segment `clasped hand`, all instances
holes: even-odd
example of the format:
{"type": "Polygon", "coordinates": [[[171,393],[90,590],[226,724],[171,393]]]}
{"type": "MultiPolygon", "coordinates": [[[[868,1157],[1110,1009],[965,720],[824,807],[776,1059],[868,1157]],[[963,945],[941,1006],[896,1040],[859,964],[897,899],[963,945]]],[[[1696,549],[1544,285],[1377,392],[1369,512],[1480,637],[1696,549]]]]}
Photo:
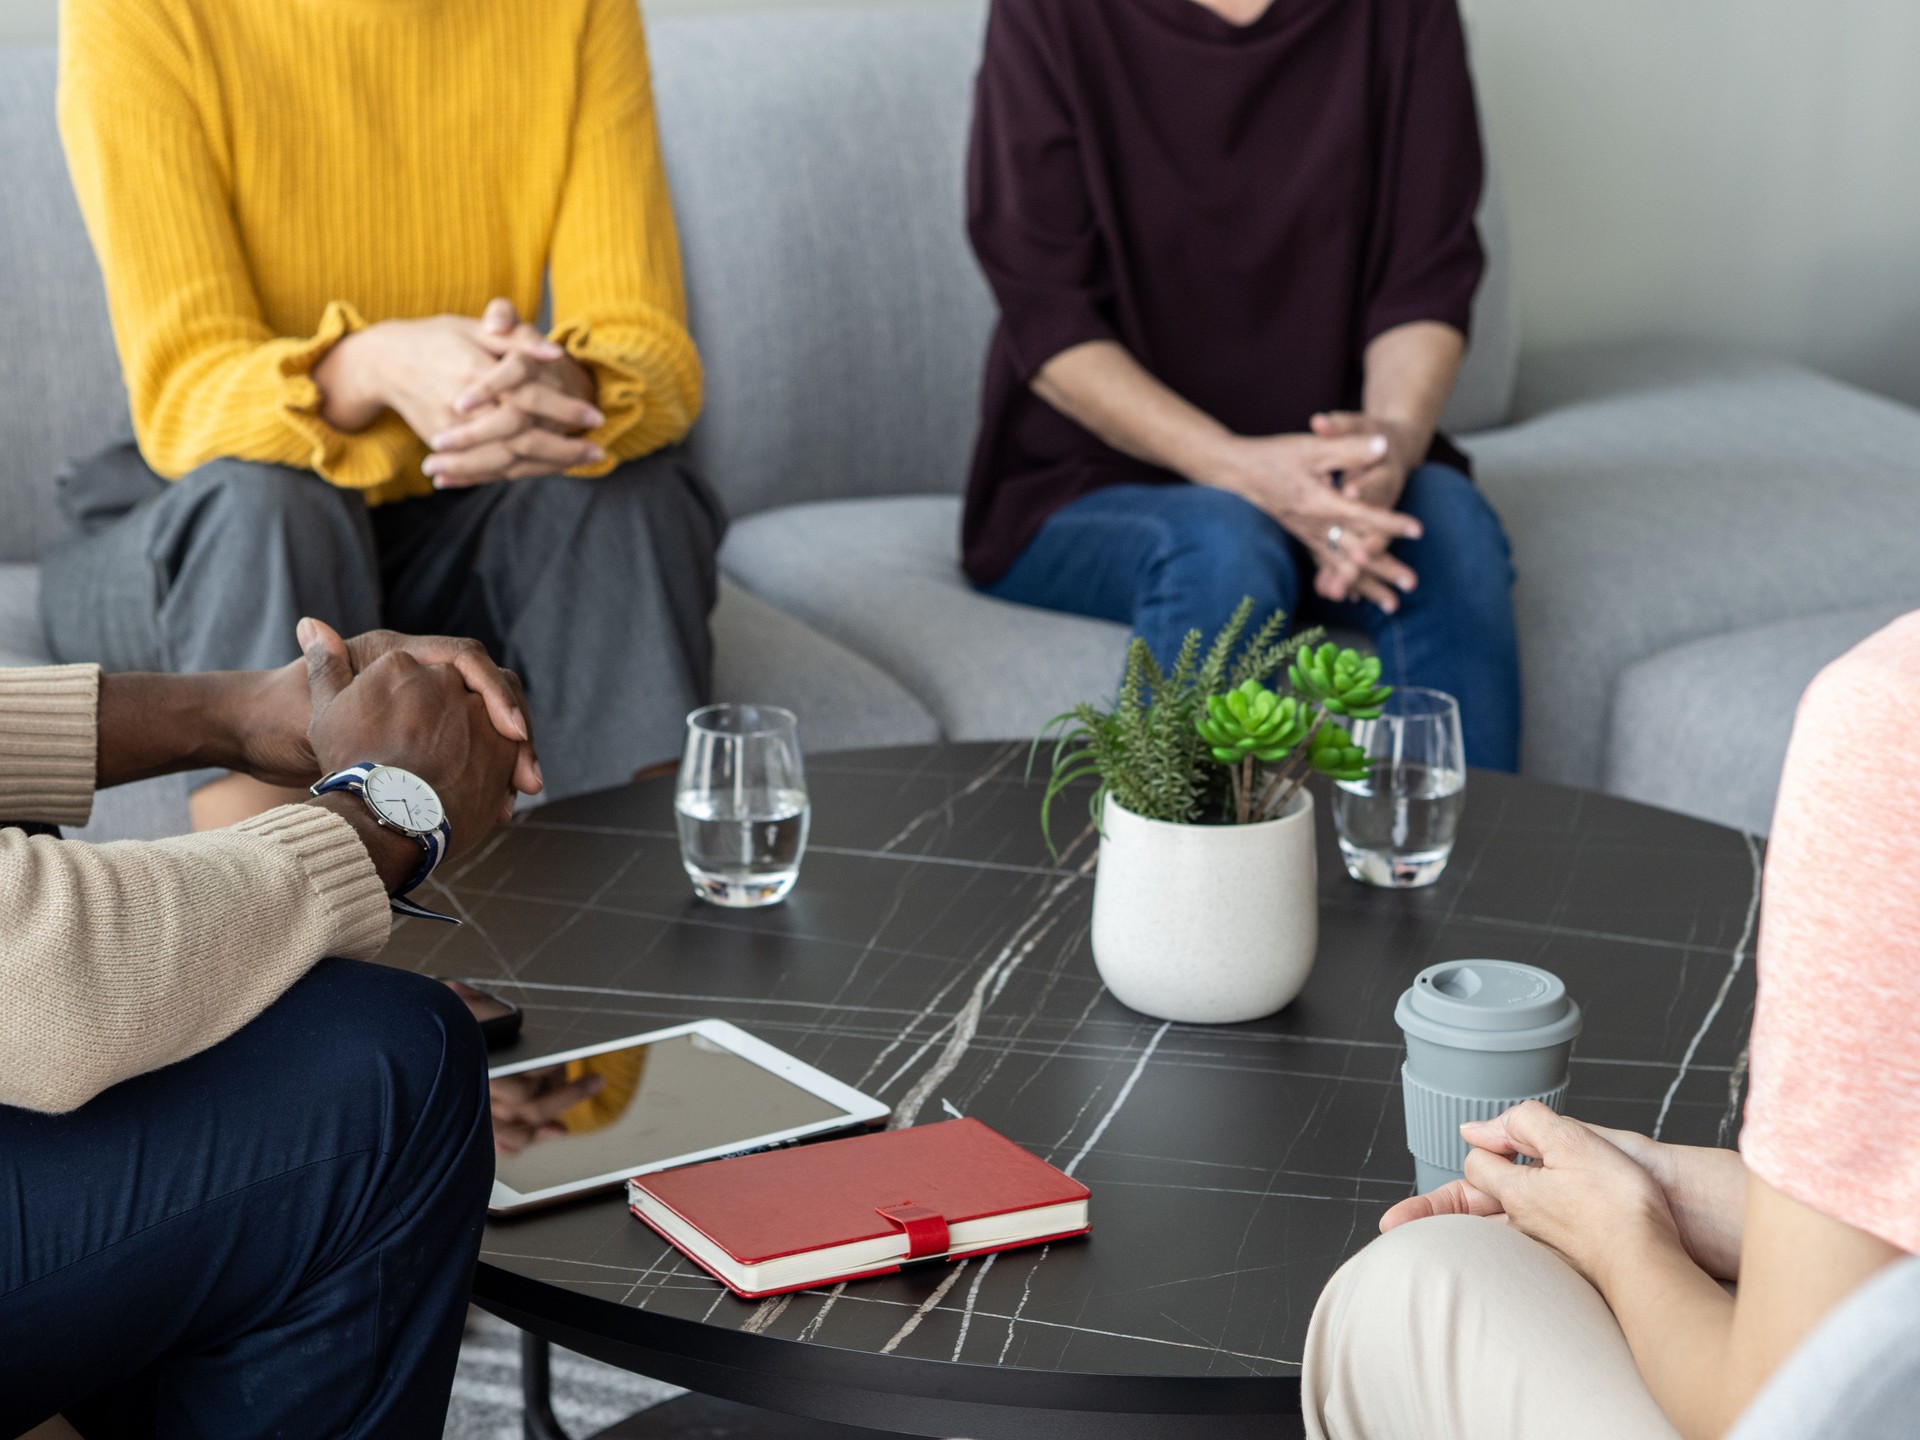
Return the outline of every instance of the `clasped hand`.
{"type": "Polygon", "coordinates": [[[229,765],[269,784],[303,787],[329,772],[368,759],[415,771],[439,792],[453,823],[455,847],[463,850],[497,822],[511,817],[515,793],[536,794],[544,787],[518,676],[494,664],[477,641],[451,637],[413,637],[377,630],[345,640],[325,624],[307,618],[298,628],[303,657],[271,672],[231,672],[220,678],[232,692],[221,711],[234,713],[237,751],[229,765]]]}
{"type": "Polygon", "coordinates": [[[1396,508],[1416,456],[1412,437],[1391,423],[1364,415],[1345,412],[1313,416],[1311,433],[1237,438],[1229,485],[1264,510],[1307,547],[1316,562],[1315,591],[1330,602],[1362,597],[1392,614],[1419,580],[1414,571],[1388,549],[1395,540],[1420,538],[1420,522],[1396,508]]]}
{"type": "Polygon", "coordinates": [[[1705,1273],[1723,1281],[1737,1277],[1744,1225],[1745,1167],[1736,1151],[1665,1144],[1636,1133],[1601,1127],[1558,1115],[1540,1102],[1528,1101],[1491,1120],[1464,1124],[1460,1131],[1471,1147],[1464,1169],[1466,1178],[1395,1204],[1379,1222],[1383,1232],[1410,1221],[1442,1214],[1474,1215],[1509,1224],[1556,1250],[1604,1293],[1611,1266],[1632,1261],[1654,1247],[1678,1244],[1705,1273]],[[1513,1164],[1520,1155],[1537,1163],[1513,1164]]]}
{"type": "Polygon", "coordinates": [[[456,488],[561,472],[605,459],[605,451],[585,435],[606,422],[593,401],[596,385],[590,372],[519,316],[510,300],[491,300],[479,320],[455,314],[381,323],[343,338],[313,370],[323,395],[322,417],[349,433],[364,429],[390,408],[434,451],[422,465],[437,488],[456,488]]]}

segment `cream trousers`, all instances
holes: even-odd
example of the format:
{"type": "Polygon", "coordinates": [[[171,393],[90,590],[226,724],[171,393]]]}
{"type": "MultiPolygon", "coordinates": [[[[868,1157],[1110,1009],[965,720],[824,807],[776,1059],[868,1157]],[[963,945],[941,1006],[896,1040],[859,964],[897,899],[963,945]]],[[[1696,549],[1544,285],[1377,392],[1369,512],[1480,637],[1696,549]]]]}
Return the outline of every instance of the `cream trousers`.
{"type": "Polygon", "coordinates": [[[1453,1215],[1414,1221],[1385,1234],[1335,1273],[1316,1305],[1307,1340],[1302,1387],[1306,1434],[1317,1440],[1679,1440],[1641,1379],[1624,1337],[1601,1295],[1551,1250],[1501,1223],[1453,1215]]]}

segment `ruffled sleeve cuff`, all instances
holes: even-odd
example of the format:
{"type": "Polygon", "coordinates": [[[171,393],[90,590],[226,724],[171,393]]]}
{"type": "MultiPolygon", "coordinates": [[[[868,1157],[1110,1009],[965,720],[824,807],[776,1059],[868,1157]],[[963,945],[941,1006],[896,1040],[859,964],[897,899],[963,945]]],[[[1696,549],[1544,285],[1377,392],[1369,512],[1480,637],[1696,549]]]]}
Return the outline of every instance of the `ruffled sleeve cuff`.
{"type": "Polygon", "coordinates": [[[329,303],[313,336],[284,341],[275,360],[280,413],[307,449],[300,463],[336,486],[365,491],[390,484],[421,448],[418,440],[397,415],[389,410],[364,431],[351,434],[337,429],[320,417],[324,397],[311,372],[342,338],[367,328],[367,322],[351,304],[337,300],[329,303]]]}
{"type": "Polygon", "coordinates": [[[585,436],[603,449],[606,459],[568,472],[581,475],[605,474],[619,464],[682,440],[699,414],[703,395],[703,373],[696,349],[684,328],[662,314],[643,324],[611,324],[596,328],[582,321],[563,322],[550,336],[594,376],[597,388],[595,403],[606,418],[602,426],[585,436]]]}
{"type": "Polygon", "coordinates": [[[97,762],[99,668],[93,665],[0,669],[0,819],[79,827],[90,818],[97,762]]]}

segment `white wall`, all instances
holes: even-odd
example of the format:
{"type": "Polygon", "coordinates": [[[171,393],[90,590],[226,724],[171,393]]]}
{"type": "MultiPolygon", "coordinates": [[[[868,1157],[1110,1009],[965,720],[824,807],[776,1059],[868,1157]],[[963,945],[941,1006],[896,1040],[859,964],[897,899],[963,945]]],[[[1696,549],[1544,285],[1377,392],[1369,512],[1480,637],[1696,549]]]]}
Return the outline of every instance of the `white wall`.
{"type": "Polygon", "coordinates": [[[1464,0],[1488,128],[1511,198],[1523,331],[1529,344],[1664,333],[1704,336],[1760,346],[1920,403],[1920,4],[1913,0],[1464,0]]]}
{"type": "MultiPolygon", "coordinates": [[[[1523,332],[1529,345],[1659,334],[1701,336],[1765,348],[1920,404],[1920,0],[1464,0],[1491,142],[1504,169],[1512,210],[1523,332]]],[[[0,39],[51,37],[58,0],[0,0],[0,39]]],[[[649,0],[656,10],[744,0],[649,0]]]]}

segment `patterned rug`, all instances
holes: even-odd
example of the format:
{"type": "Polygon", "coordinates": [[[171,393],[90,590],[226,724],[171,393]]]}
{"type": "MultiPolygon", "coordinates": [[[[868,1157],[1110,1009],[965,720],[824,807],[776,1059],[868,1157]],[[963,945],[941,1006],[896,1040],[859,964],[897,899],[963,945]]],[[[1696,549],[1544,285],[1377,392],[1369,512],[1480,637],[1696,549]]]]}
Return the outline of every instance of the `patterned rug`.
{"type": "MultiPolygon", "coordinates": [[[[446,1440],[522,1440],[519,1330],[475,1308],[469,1312],[444,1435],[446,1440]]],[[[683,1393],[678,1389],[557,1348],[553,1350],[552,1381],[555,1412],[569,1435],[588,1437],[628,1416],[683,1393]]]]}

